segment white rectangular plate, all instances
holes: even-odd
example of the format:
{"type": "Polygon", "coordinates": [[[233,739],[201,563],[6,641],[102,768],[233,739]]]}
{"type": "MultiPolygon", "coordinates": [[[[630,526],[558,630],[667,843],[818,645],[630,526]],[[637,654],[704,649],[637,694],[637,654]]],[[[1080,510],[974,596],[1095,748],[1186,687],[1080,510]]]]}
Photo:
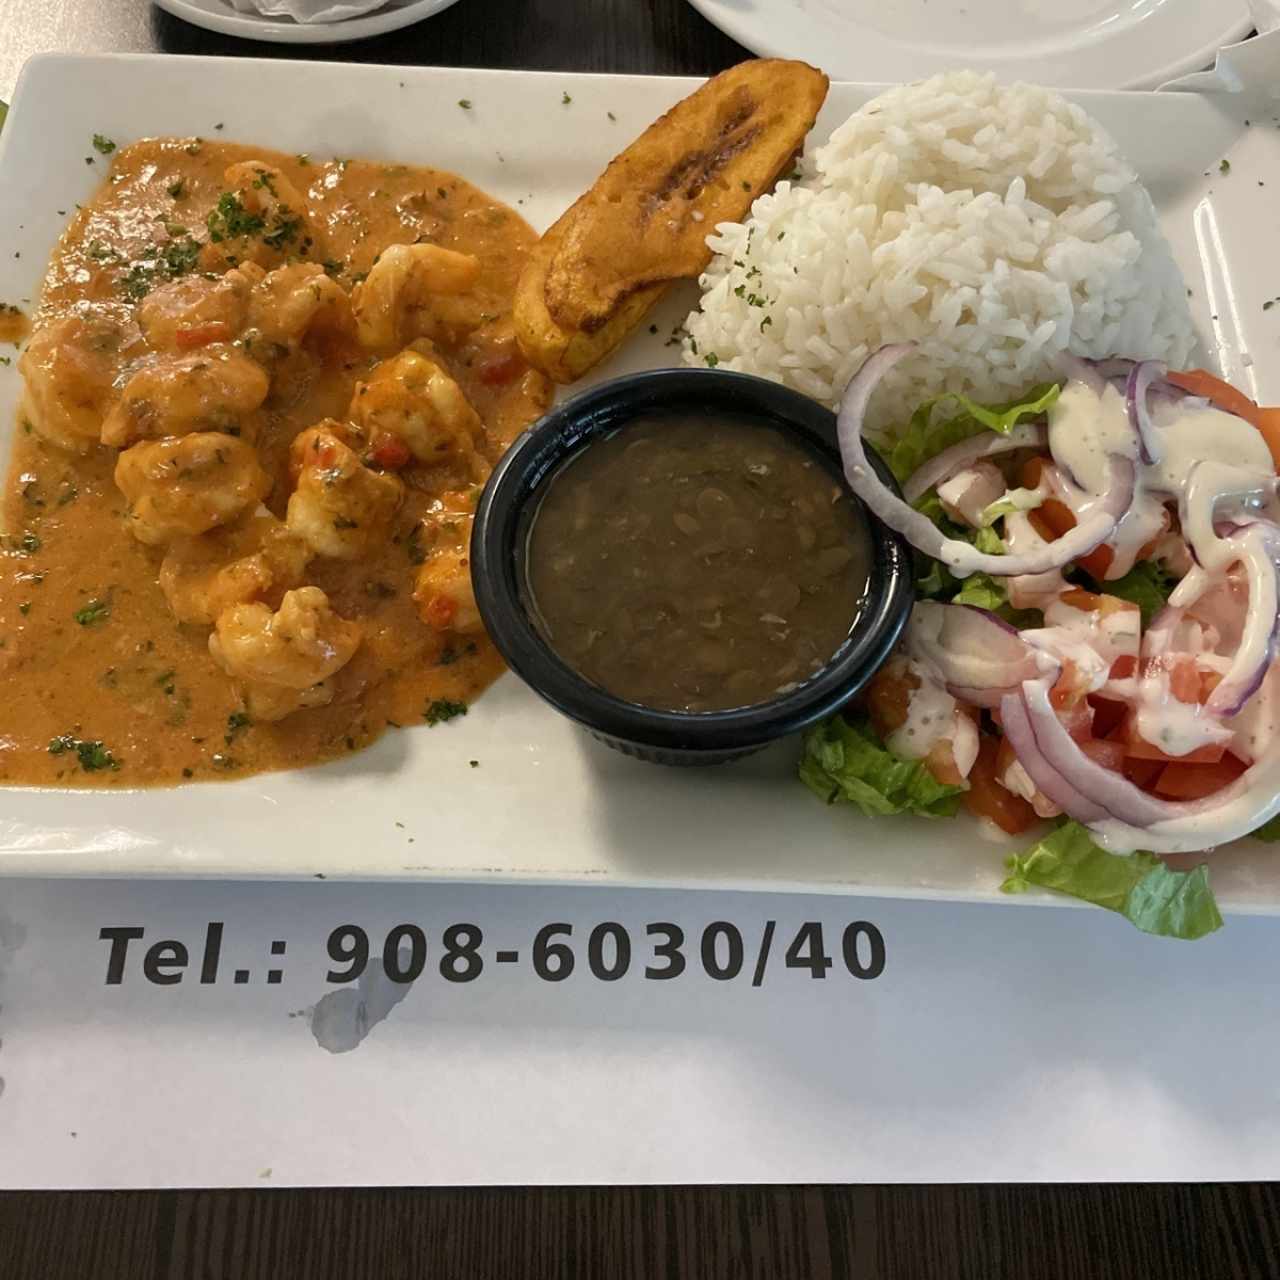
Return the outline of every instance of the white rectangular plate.
{"type": "MultiPolygon", "coordinates": [[[[130,793],[0,790],[0,874],[452,878],[776,889],[1011,901],[997,892],[1006,848],[983,840],[970,822],[871,821],[815,801],[794,779],[794,742],[729,767],[678,771],[642,764],[597,745],[507,676],[464,718],[440,727],[388,733],[374,748],[333,765],[230,782],[130,793]]],[[[51,56],[26,66],[0,145],[0,300],[33,299],[67,211],[90,194],[106,164],[86,165],[94,132],[125,142],[156,134],[217,136],[292,151],[428,164],[456,171],[511,204],[539,228],[554,219],[624,144],[695,85],[690,80],[175,58],[51,56]]],[[[1075,95],[1114,135],[1148,184],[1188,281],[1205,345],[1233,381],[1270,399],[1280,398],[1280,308],[1262,309],[1280,290],[1271,207],[1280,195],[1280,137],[1269,109],[1247,126],[1248,106],[1196,96],[1101,93],[1075,95]]],[[[1280,855],[1249,845],[1215,855],[1215,886],[1225,908],[1280,913],[1280,855]]],[[[654,318],[659,335],[640,334],[597,377],[675,362],[664,340],[693,300],[688,291],[654,318]]],[[[837,83],[812,135],[817,142],[877,89],[837,83]]],[[[15,369],[0,369],[0,452],[7,457],[19,383],[15,369]]]]}

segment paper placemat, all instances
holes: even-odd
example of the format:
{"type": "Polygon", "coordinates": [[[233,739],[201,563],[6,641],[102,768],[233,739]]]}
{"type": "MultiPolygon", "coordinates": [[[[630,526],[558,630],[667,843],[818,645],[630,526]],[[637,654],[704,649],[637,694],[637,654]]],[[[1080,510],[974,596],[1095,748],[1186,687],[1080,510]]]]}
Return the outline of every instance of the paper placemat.
{"type": "Polygon", "coordinates": [[[83,1188],[276,1185],[1268,1179],[1280,1176],[1280,1001],[1275,984],[1280,935],[1273,921],[1241,918],[1196,945],[1149,938],[1104,912],[797,896],[512,887],[31,881],[5,884],[0,917],[0,1186],[83,1188]]]}

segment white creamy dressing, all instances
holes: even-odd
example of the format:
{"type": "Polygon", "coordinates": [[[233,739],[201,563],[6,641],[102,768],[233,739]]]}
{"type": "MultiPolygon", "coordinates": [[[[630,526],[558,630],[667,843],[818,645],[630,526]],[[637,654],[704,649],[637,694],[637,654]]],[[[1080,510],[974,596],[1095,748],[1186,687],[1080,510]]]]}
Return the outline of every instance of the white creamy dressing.
{"type": "Polygon", "coordinates": [[[1280,678],[1277,674],[1277,668],[1273,664],[1259,690],[1232,720],[1233,736],[1232,751],[1251,764],[1264,756],[1276,741],[1280,725],[1280,678]]]}
{"type": "Polygon", "coordinates": [[[907,664],[907,670],[919,682],[908,702],[907,717],[903,724],[888,736],[885,744],[893,754],[904,760],[922,759],[940,742],[952,736],[958,713],[958,703],[928,664],[911,658],[907,664]]]}
{"type": "MultiPolygon", "coordinates": [[[[1047,545],[1025,513],[1052,498],[1070,507],[1080,525],[1105,501],[1117,457],[1133,462],[1134,490],[1130,507],[1105,544],[1114,553],[1105,578],[1115,580],[1130,572],[1142,549],[1154,543],[1154,555],[1182,577],[1169,605],[1186,611],[1178,623],[1149,645],[1136,608],[1106,613],[1077,609],[1058,598],[1069,586],[1060,571],[1005,578],[1012,606],[1044,609],[1046,626],[1019,633],[1045,663],[1071,661],[1088,689],[1133,706],[1140,736],[1176,758],[1205,745],[1225,742],[1251,769],[1218,802],[1178,806],[1178,815],[1140,830],[1111,820],[1090,824],[1105,845],[1117,852],[1142,847],[1163,851],[1199,849],[1239,837],[1280,809],[1280,678],[1275,665],[1236,715],[1224,715],[1233,698],[1224,696],[1217,713],[1171,696],[1170,671],[1190,657],[1200,670],[1234,681],[1223,693],[1244,697],[1249,675],[1270,650],[1280,598],[1276,580],[1280,541],[1273,524],[1256,522],[1261,511],[1273,522],[1280,513],[1275,465],[1265,438],[1249,422],[1195,399],[1159,399],[1151,410],[1151,459],[1145,462],[1122,395],[1109,383],[1100,396],[1082,382],[1070,381],[1048,413],[1048,442],[1054,463],[1044,466],[1039,487],[994,493],[988,464],[970,467],[938,488],[951,514],[978,528],[991,522],[991,504],[1015,506],[1003,514],[1003,539],[1011,556],[1035,552],[1047,545]],[[1142,658],[1137,675],[1111,679],[1110,668],[1120,656],[1142,658]],[[1171,533],[1168,505],[1176,502],[1182,535],[1171,533]]],[[[920,686],[910,699],[907,722],[888,740],[891,751],[917,760],[968,721],[909,631],[907,649],[920,686]]],[[[1029,800],[1043,817],[1055,810],[1016,761],[1001,779],[1010,791],[1029,800]]],[[[961,543],[947,561],[962,575],[975,551],[961,543]]]]}
{"type": "MultiPolygon", "coordinates": [[[[1259,529],[1245,529],[1227,538],[1220,522],[1243,518],[1275,501],[1275,467],[1265,439],[1249,422],[1198,401],[1164,401],[1152,411],[1154,458],[1144,464],[1121,395],[1109,385],[1100,399],[1081,383],[1070,382],[1049,414],[1049,446],[1060,472],[1054,494],[1081,519],[1104,491],[1109,477],[1109,454],[1135,461],[1135,490],[1130,509],[1108,542],[1115,554],[1106,576],[1112,580],[1130,571],[1140,549],[1166,529],[1165,503],[1177,499],[1183,535],[1197,558],[1170,603],[1189,608],[1239,561],[1249,576],[1250,598],[1265,613],[1275,600],[1273,548],[1259,529]]],[[[1273,666],[1260,689],[1228,723],[1207,713],[1199,703],[1185,703],[1171,696],[1168,673],[1156,664],[1155,677],[1113,683],[1108,693],[1125,684],[1135,705],[1138,734],[1172,756],[1184,756],[1207,744],[1228,742],[1242,759],[1258,762],[1276,743],[1280,717],[1280,686],[1273,666]]],[[[1258,794],[1242,779],[1223,804],[1154,825],[1170,847],[1193,848],[1239,836],[1257,822],[1258,794]]],[[[1171,655],[1193,653],[1199,670],[1230,670],[1232,662],[1201,647],[1217,639],[1216,632],[1187,618],[1169,647],[1171,655]]],[[[1078,661],[1079,646],[1091,644],[1080,623],[1060,616],[1060,605],[1050,605],[1046,617],[1063,654],[1078,661]]],[[[1263,616],[1241,642],[1240,662],[1261,651],[1270,628],[1263,616]]],[[[1121,824],[1103,823],[1099,828],[1110,847],[1133,847],[1132,833],[1121,824]]],[[[1181,558],[1167,543],[1160,549],[1171,558],[1181,558]]]]}
{"type": "MultiPolygon", "coordinates": [[[[1005,579],[1010,603],[1016,609],[1042,609],[1068,587],[1066,581],[1059,569],[1039,574],[1019,575],[1005,579]]],[[[1023,511],[1005,516],[1003,527],[1006,549],[1010,554],[1020,555],[1033,553],[1047,544],[1023,511]]]]}
{"type": "Polygon", "coordinates": [[[1015,758],[1006,769],[999,781],[1012,793],[1028,801],[1036,815],[1043,819],[1051,819],[1061,815],[1062,809],[1041,792],[1023,766],[1015,758]]]}

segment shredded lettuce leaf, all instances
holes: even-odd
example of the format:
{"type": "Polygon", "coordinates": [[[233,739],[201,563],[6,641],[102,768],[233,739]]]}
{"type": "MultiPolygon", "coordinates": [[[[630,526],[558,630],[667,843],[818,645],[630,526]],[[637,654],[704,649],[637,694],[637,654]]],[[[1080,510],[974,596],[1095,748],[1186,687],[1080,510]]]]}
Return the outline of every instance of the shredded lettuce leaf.
{"type": "Polygon", "coordinates": [[[1203,864],[1191,871],[1174,871],[1152,853],[1139,851],[1126,856],[1112,855],[1095,843],[1084,826],[1069,820],[1022,854],[1010,857],[1005,864],[1011,873],[1000,888],[1007,893],[1023,892],[1033,886],[1054,890],[1119,913],[1145,933],[1193,941],[1217,930],[1223,922],[1208,882],[1208,866],[1203,864]]]}
{"type": "Polygon", "coordinates": [[[980,518],[982,529],[990,528],[996,520],[1008,515],[1036,509],[1043,504],[1043,496],[1033,489],[1017,488],[1008,491],[1004,498],[994,501],[985,508],[980,518]]]}
{"type": "Polygon", "coordinates": [[[984,573],[976,573],[963,580],[959,590],[952,599],[950,603],[975,606],[996,613],[1008,606],[1008,597],[1006,588],[1000,580],[984,573]]]}
{"type": "Polygon", "coordinates": [[[1280,841],[1280,815],[1278,815],[1250,833],[1251,837],[1266,842],[1273,842],[1280,841]]]}
{"type": "Polygon", "coordinates": [[[984,406],[958,393],[948,393],[926,401],[919,406],[904,429],[888,433],[879,450],[896,478],[901,484],[923,463],[945,449],[985,430],[1006,434],[1019,422],[1046,412],[1058,398],[1061,387],[1056,383],[1039,384],[1018,400],[1002,405],[984,406]],[[934,409],[943,403],[958,406],[959,413],[934,422],[934,409]]]}
{"type": "Polygon", "coordinates": [[[1154,617],[1165,605],[1177,581],[1162,565],[1151,561],[1137,563],[1130,572],[1117,579],[1097,582],[1096,590],[1138,605],[1141,613],[1142,626],[1146,628],[1154,617]]]}
{"type": "Polygon", "coordinates": [[[807,731],[804,740],[804,753],[799,768],[800,780],[826,803],[850,802],[870,817],[906,813],[929,817],[954,816],[964,787],[939,784],[921,762],[903,762],[886,749],[867,722],[836,716],[807,731]]]}
{"type": "Polygon", "coordinates": [[[1005,554],[1005,545],[1002,537],[989,527],[985,527],[974,532],[972,539],[975,548],[983,554],[1000,555],[1005,554]]]}

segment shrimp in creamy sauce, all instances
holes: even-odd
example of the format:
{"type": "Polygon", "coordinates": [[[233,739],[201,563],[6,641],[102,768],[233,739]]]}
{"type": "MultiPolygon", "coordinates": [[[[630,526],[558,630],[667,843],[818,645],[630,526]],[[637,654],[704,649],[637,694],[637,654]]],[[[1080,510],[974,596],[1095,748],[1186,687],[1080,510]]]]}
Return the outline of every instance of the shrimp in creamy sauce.
{"type": "Polygon", "coordinates": [[[130,784],[228,776],[322,760],[372,742],[387,726],[429,721],[436,701],[467,702],[501,670],[471,594],[467,545],[477,491],[507,443],[550,404],[550,385],[521,360],[512,340],[510,297],[534,235],[515,214],[452,175],[402,166],[279,156],[219,142],[161,139],[120,149],[107,185],[73,220],[54,257],[21,369],[26,390],[5,512],[11,553],[0,559],[0,627],[16,635],[0,672],[8,709],[0,730],[0,781],[130,784]],[[106,743],[96,771],[48,745],[70,740],[106,743]],[[50,642],[69,624],[80,645],[50,642]]]}

